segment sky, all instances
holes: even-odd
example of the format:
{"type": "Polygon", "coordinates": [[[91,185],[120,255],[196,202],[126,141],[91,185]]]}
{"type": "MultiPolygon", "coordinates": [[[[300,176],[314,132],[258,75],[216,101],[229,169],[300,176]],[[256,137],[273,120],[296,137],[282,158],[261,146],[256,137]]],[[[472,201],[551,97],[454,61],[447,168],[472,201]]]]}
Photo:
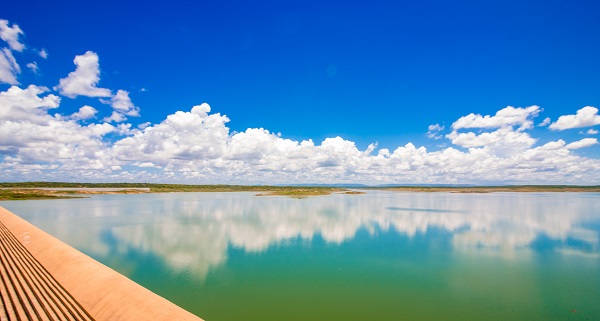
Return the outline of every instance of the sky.
{"type": "Polygon", "coordinates": [[[215,183],[240,184],[600,184],[600,147],[598,143],[600,94],[600,22],[597,18],[600,5],[593,1],[566,2],[562,1],[381,1],[336,3],[332,1],[180,1],[160,2],[66,1],[44,2],[23,0],[4,4],[0,16],[0,181],[157,182],[210,184],[215,183]]]}

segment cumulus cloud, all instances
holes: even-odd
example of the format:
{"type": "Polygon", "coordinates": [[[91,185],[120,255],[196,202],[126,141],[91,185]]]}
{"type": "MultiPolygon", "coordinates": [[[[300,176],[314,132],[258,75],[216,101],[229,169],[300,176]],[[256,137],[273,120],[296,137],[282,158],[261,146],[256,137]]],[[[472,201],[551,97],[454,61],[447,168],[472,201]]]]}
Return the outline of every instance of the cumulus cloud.
{"type": "Polygon", "coordinates": [[[525,108],[517,108],[510,106],[500,110],[493,116],[488,115],[484,116],[472,113],[466,116],[460,118],[452,124],[452,128],[454,131],[467,128],[498,128],[518,125],[520,130],[532,128],[533,123],[532,118],[536,117],[539,114],[540,110],[539,106],[532,106],[525,108]]]}
{"type": "Polygon", "coordinates": [[[74,63],[76,66],[76,70],[68,74],[68,77],[60,79],[59,84],[55,89],[60,91],[61,94],[68,97],[73,98],[77,96],[98,97],[111,97],[111,92],[109,89],[96,87],[100,79],[99,59],[96,52],[88,51],[82,55],[77,55],[74,59],[74,63]]]}
{"type": "Polygon", "coordinates": [[[17,63],[16,60],[9,49],[3,48],[0,52],[0,82],[8,84],[15,85],[19,83],[16,77],[21,71],[20,67],[17,63]]]}
{"type": "Polygon", "coordinates": [[[41,49],[38,53],[39,56],[44,59],[47,59],[48,55],[48,53],[45,49],[41,49]]]}
{"type": "Polygon", "coordinates": [[[84,55],[79,55],[75,57],[74,62],[76,66],[76,70],[70,73],[66,78],[60,79],[59,84],[55,89],[60,91],[62,95],[72,98],[80,95],[90,97],[110,97],[110,99],[99,99],[102,103],[111,105],[113,111],[110,116],[104,118],[104,122],[114,122],[118,123],[126,120],[128,116],[139,116],[139,107],[135,106],[129,96],[129,92],[124,90],[118,90],[113,96],[110,89],[96,87],[100,79],[99,58],[97,54],[88,50],[84,55]]]}
{"type": "Polygon", "coordinates": [[[440,134],[438,133],[444,129],[444,126],[440,126],[439,124],[428,125],[428,131],[426,135],[429,138],[436,139],[441,139],[442,137],[442,135],[438,135],[440,134]]]}
{"type": "MultiPolygon", "coordinates": [[[[170,115],[160,123],[133,130],[129,124],[123,124],[118,128],[105,124],[82,126],[71,120],[60,120],[46,114],[42,121],[55,122],[57,127],[67,126],[73,130],[68,136],[81,138],[88,146],[94,146],[94,156],[82,157],[79,171],[87,173],[85,177],[123,180],[126,176],[133,180],[160,181],[229,183],[358,183],[460,183],[511,182],[545,183],[592,182],[600,179],[597,169],[600,165],[597,160],[585,158],[572,154],[569,150],[594,145],[589,140],[566,144],[561,140],[533,148],[527,148],[509,156],[503,155],[498,143],[461,151],[451,147],[438,151],[430,151],[409,143],[394,150],[382,149],[377,152],[374,144],[365,150],[359,150],[355,143],[339,137],[329,138],[317,145],[311,140],[299,141],[283,138],[265,129],[251,128],[239,133],[231,133],[226,125],[229,120],[226,116],[210,112],[210,106],[202,104],[186,112],[180,111],[170,115]],[[119,132],[129,135],[110,144],[102,140],[103,135],[111,132],[119,132]],[[121,170],[128,164],[140,169],[133,171],[121,170]],[[88,166],[91,161],[99,169],[90,173],[88,166]]],[[[12,172],[23,170],[23,150],[19,149],[4,162],[4,178],[12,172]]],[[[523,140],[528,147],[533,139],[523,133],[507,130],[504,136],[517,135],[513,140],[523,140]]],[[[72,159],[57,159],[55,172],[74,166],[72,159]]],[[[51,159],[47,149],[38,149],[37,153],[51,159]]],[[[41,171],[39,175],[46,178],[52,172],[41,171]]]]}
{"type": "MultiPolygon", "coordinates": [[[[296,141],[264,128],[252,128],[232,133],[227,126],[229,117],[211,111],[209,104],[194,106],[191,110],[174,112],[156,125],[146,122],[135,126],[123,121],[140,115],[140,109],[132,102],[129,91],[99,88],[100,75],[99,58],[95,52],[89,51],[74,58],[75,70],[62,79],[54,89],[66,97],[101,97],[100,102],[111,106],[109,117],[98,117],[100,111],[87,104],[69,115],[60,114],[60,97],[49,93],[49,88],[31,85],[23,89],[18,87],[17,75],[22,72],[12,53],[24,50],[25,45],[18,40],[23,33],[17,25],[10,26],[7,20],[0,20],[0,37],[10,46],[0,50],[0,82],[14,85],[0,93],[0,180],[8,181],[26,178],[34,180],[143,181],[202,183],[356,183],[379,184],[424,183],[594,183],[600,182],[600,160],[579,156],[575,150],[599,144],[595,137],[568,143],[561,139],[536,146],[538,139],[530,135],[535,119],[543,110],[538,106],[502,108],[492,115],[471,114],[458,118],[450,127],[451,132],[443,136],[444,125],[430,124],[426,136],[433,139],[448,138],[453,145],[438,144],[439,150],[430,150],[407,142],[394,149],[379,148],[373,143],[365,149],[359,149],[355,143],[340,137],[330,137],[318,142],[311,140],[296,141]]],[[[586,106],[575,114],[562,116],[554,123],[547,117],[538,125],[557,130],[600,124],[596,107],[586,106]]],[[[38,70],[36,61],[26,65],[34,72],[38,70]]],[[[46,50],[33,50],[43,58],[48,56],[46,50]]],[[[588,129],[587,134],[597,134],[598,130],[588,129]]]]}
{"type": "Polygon", "coordinates": [[[133,105],[129,96],[129,92],[122,90],[118,90],[116,94],[112,98],[112,102],[111,106],[116,110],[124,114],[131,116],[139,116],[139,108],[133,105]]]}
{"type": "MultiPolygon", "coordinates": [[[[0,164],[0,180],[18,180],[20,176],[44,180],[68,179],[67,172],[74,180],[165,181],[196,183],[364,183],[368,184],[431,183],[592,183],[600,180],[600,161],[575,155],[572,150],[594,145],[598,140],[590,139],[566,144],[562,139],[534,147],[537,140],[520,128],[531,120],[527,117],[495,123],[501,127],[489,132],[454,132],[449,135],[454,145],[468,149],[460,151],[455,146],[433,151],[408,143],[393,150],[378,149],[374,143],[364,150],[359,149],[354,142],[338,137],[327,138],[317,144],[311,140],[298,141],[286,138],[262,128],[250,128],[241,132],[231,132],[227,126],[229,117],[213,112],[208,104],[195,105],[190,111],[178,111],[157,124],[144,123],[136,128],[124,123],[114,126],[104,122],[83,125],[78,122],[98,115],[96,109],[90,106],[82,106],[76,113],[66,116],[58,114],[50,115],[49,110],[59,106],[60,98],[47,92],[47,88],[33,86],[23,89],[14,86],[0,94],[0,138],[4,160],[0,164]]],[[[114,112],[124,117],[138,112],[128,99],[127,92],[121,91],[119,98],[110,99],[114,112]]],[[[491,126],[476,120],[481,126],[491,126]]]]}
{"type": "MultiPolygon", "coordinates": [[[[0,37],[9,47],[0,49],[0,82],[14,85],[0,93],[0,181],[31,179],[39,180],[166,181],[196,183],[356,183],[376,184],[425,183],[597,183],[600,179],[600,160],[577,155],[575,150],[599,144],[596,138],[587,138],[567,144],[562,138],[536,147],[538,139],[531,136],[529,130],[534,128],[534,120],[543,110],[538,106],[502,108],[493,115],[470,114],[459,118],[451,126],[451,132],[443,136],[444,125],[433,124],[428,127],[427,137],[438,139],[445,137],[451,140],[452,146],[438,145],[440,149],[431,151],[408,142],[394,149],[380,148],[375,143],[362,150],[353,142],[340,137],[331,137],[319,142],[311,140],[296,141],[264,128],[252,128],[232,133],[227,126],[229,117],[213,112],[208,104],[195,105],[191,110],[175,112],[157,124],[145,123],[134,126],[123,121],[140,115],[140,108],[133,104],[129,91],[99,88],[100,75],[99,58],[95,52],[89,51],[74,58],[75,70],[60,80],[54,89],[66,97],[101,97],[100,101],[112,107],[109,117],[98,118],[98,109],[86,105],[68,116],[55,111],[60,106],[61,98],[49,93],[48,88],[32,85],[25,88],[18,87],[17,75],[22,72],[12,52],[24,51],[25,45],[18,39],[24,32],[16,25],[0,19],[0,37]]],[[[597,125],[600,121],[597,108],[588,106],[571,115],[560,116],[554,124],[547,117],[539,125],[559,130],[597,125]]],[[[34,73],[38,70],[37,62],[26,64],[34,73]]],[[[47,59],[47,50],[33,51],[47,59]]],[[[590,128],[586,133],[592,135],[599,132],[590,128]]]]}
{"type": "Polygon", "coordinates": [[[104,119],[105,122],[115,122],[117,123],[122,122],[126,120],[126,117],[122,114],[118,112],[114,111],[113,111],[110,116],[109,116],[105,118],[104,119]]]}
{"type": "Polygon", "coordinates": [[[551,119],[548,117],[547,117],[541,122],[543,123],[538,124],[539,127],[543,127],[547,126],[551,123],[551,119]]]}
{"type": "Polygon", "coordinates": [[[569,149],[573,150],[574,149],[578,149],[592,146],[596,144],[598,144],[598,140],[595,138],[586,138],[566,145],[566,148],[569,149]]]}
{"type": "Polygon", "coordinates": [[[484,148],[486,151],[498,156],[505,157],[513,156],[530,148],[538,141],[524,131],[533,127],[533,118],[539,114],[540,110],[539,106],[532,106],[524,108],[509,106],[500,110],[493,116],[488,115],[470,114],[460,118],[452,124],[453,131],[446,136],[455,145],[465,148],[484,148]],[[458,131],[462,129],[480,129],[476,132],[470,131],[458,131]],[[497,129],[493,131],[482,131],[488,129],[497,129]]]}
{"type": "Polygon", "coordinates": [[[188,179],[194,181],[220,181],[252,183],[347,182],[382,183],[470,182],[505,181],[509,177],[514,182],[538,182],[565,181],[566,177],[584,177],[584,168],[590,169],[598,165],[598,161],[579,157],[569,152],[575,145],[567,145],[562,141],[553,142],[537,148],[530,148],[537,141],[526,133],[515,131],[507,126],[487,135],[471,137],[458,136],[457,141],[464,145],[474,145],[465,153],[451,147],[433,153],[409,143],[391,152],[387,149],[382,149],[374,153],[375,144],[361,152],[355,144],[340,137],[328,138],[316,145],[312,140],[298,141],[283,138],[265,129],[251,128],[239,133],[230,133],[226,125],[229,119],[219,114],[210,114],[210,107],[206,104],[194,107],[190,112],[177,112],[159,124],[147,126],[133,135],[116,142],[111,150],[119,160],[136,161],[143,160],[161,167],[165,178],[188,179]]]}
{"type": "Polygon", "coordinates": [[[79,111],[78,112],[74,113],[69,116],[69,118],[76,120],[84,120],[92,118],[96,115],[97,111],[96,109],[90,106],[86,105],[77,110],[79,111]]]}
{"type": "Polygon", "coordinates": [[[31,62],[33,63],[29,63],[26,65],[33,73],[37,74],[39,69],[38,64],[37,66],[37,62],[31,62]]]}
{"type": "Polygon", "coordinates": [[[25,45],[19,41],[19,36],[24,34],[22,30],[21,30],[19,26],[13,23],[12,27],[9,26],[9,20],[0,19],[0,38],[9,44],[10,49],[20,52],[25,49],[25,45]]]}
{"type": "Polygon", "coordinates": [[[575,115],[568,115],[560,116],[557,121],[551,124],[548,128],[555,130],[563,130],[575,128],[587,127],[596,125],[600,124],[600,115],[598,115],[598,109],[589,105],[578,110],[575,115]]]}
{"type": "Polygon", "coordinates": [[[31,85],[25,89],[22,89],[16,86],[12,86],[6,91],[0,93],[0,119],[15,121],[26,119],[32,119],[29,117],[42,116],[46,116],[48,108],[49,109],[57,108],[60,103],[60,98],[52,94],[41,97],[40,96],[48,91],[49,88],[31,85]]]}
{"type": "Polygon", "coordinates": [[[92,124],[85,126],[78,124],[76,120],[61,116],[60,114],[50,115],[49,110],[59,107],[60,98],[51,94],[47,94],[48,88],[31,85],[27,88],[23,89],[13,86],[6,91],[0,93],[0,154],[4,155],[3,161],[0,165],[2,169],[1,180],[10,177],[42,177],[44,172],[55,173],[63,178],[72,172],[74,176],[86,177],[86,171],[98,171],[105,170],[112,165],[118,165],[106,151],[106,144],[101,138],[115,129],[109,124],[92,124]]]}
{"type": "Polygon", "coordinates": [[[229,131],[225,124],[229,119],[219,114],[208,115],[210,108],[207,103],[193,107],[190,112],[183,112],[179,111],[169,116],[162,122],[152,126],[148,126],[131,137],[127,137],[115,143],[112,150],[119,159],[131,161],[143,160],[152,162],[159,165],[166,166],[175,162],[206,162],[219,157],[223,154],[229,131]]]}
{"type": "Polygon", "coordinates": [[[150,162],[135,162],[130,165],[143,168],[161,168],[161,167],[154,164],[150,162]]]}
{"type": "Polygon", "coordinates": [[[129,92],[122,90],[118,90],[116,94],[109,100],[101,100],[103,103],[110,104],[114,110],[111,116],[107,117],[104,121],[108,121],[121,122],[126,120],[127,116],[139,116],[139,107],[135,106],[132,102],[129,96],[129,92]]]}
{"type": "Polygon", "coordinates": [[[462,133],[458,133],[454,132],[446,136],[451,139],[453,144],[466,148],[481,147],[486,147],[498,151],[502,150],[506,152],[511,152],[511,150],[516,152],[525,150],[534,145],[537,140],[531,137],[528,133],[516,131],[509,127],[504,127],[493,132],[487,133],[476,134],[472,132],[462,133]]]}
{"type": "Polygon", "coordinates": [[[2,48],[0,52],[0,83],[4,83],[12,85],[20,84],[17,80],[17,75],[22,72],[12,53],[12,50],[19,52],[23,51],[25,49],[25,45],[19,41],[19,36],[24,34],[17,24],[13,24],[11,28],[8,20],[0,19],[0,38],[8,44],[10,48],[2,48]]]}

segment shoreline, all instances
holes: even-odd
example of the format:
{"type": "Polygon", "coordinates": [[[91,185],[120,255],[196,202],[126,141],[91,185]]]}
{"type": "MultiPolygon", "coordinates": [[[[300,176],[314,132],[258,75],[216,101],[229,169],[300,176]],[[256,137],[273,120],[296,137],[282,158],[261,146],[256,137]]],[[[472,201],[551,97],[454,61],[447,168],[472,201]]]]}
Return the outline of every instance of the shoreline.
{"type": "Polygon", "coordinates": [[[269,186],[235,185],[194,185],[130,183],[64,183],[29,182],[25,183],[0,183],[0,200],[23,200],[80,198],[98,194],[133,194],[183,192],[257,192],[256,196],[285,196],[297,198],[301,198],[334,194],[362,194],[355,189],[364,190],[376,190],[406,192],[437,192],[460,193],[484,193],[507,192],[529,193],[544,192],[600,192],[600,186],[554,185],[518,185],[496,186],[389,186],[381,187],[359,186],[355,187],[317,186],[269,186]]]}
{"type": "Polygon", "coordinates": [[[600,186],[551,185],[513,185],[509,186],[486,186],[452,187],[405,186],[380,188],[374,188],[377,190],[383,190],[405,192],[439,192],[462,193],[484,193],[507,192],[528,193],[551,192],[549,193],[572,192],[600,192],[600,186]]]}

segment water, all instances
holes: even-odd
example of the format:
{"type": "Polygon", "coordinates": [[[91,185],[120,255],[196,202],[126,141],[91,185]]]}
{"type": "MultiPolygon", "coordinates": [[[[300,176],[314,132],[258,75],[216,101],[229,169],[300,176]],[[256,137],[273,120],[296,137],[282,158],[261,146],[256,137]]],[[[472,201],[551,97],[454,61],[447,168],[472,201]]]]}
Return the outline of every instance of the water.
{"type": "Polygon", "coordinates": [[[499,193],[485,194],[407,193],[371,191],[364,195],[334,195],[301,199],[271,196],[257,197],[252,193],[190,193],[94,196],[90,199],[0,202],[3,206],[53,235],[207,321],[247,320],[600,320],[600,193],[499,193]]]}

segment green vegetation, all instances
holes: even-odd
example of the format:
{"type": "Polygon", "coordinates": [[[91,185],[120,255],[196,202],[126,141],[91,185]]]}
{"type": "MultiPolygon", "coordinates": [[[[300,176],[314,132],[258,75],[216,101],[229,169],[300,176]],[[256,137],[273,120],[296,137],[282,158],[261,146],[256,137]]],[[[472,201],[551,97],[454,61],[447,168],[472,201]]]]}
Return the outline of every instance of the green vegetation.
{"type": "Polygon", "coordinates": [[[165,184],[158,184],[136,183],[80,183],[58,182],[5,182],[0,184],[0,188],[145,188],[165,186],[185,186],[187,185],[165,184]]]}
{"type": "Polygon", "coordinates": [[[54,191],[32,190],[8,190],[0,189],[0,200],[21,200],[44,199],[55,199],[78,198],[75,196],[59,195],[54,191]]]}
{"type": "Polygon", "coordinates": [[[131,188],[149,188],[151,192],[225,192],[258,191],[273,191],[296,190],[331,190],[335,188],[327,187],[305,187],[283,186],[244,185],[197,185],[175,184],[130,183],[76,183],[54,182],[17,182],[15,183],[0,183],[0,188],[55,188],[80,188],[85,189],[90,188],[120,188],[124,189],[131,188]]]}
{"type": "Polygon", "coordinates": [[[192,192],[261,192],[257,195],[281,195],[295,197],[304,197],[322,195],[327,195],[336,192],[348,192],[348,190],[339,188],[327,187],[305,187],[283,186],[257,186],[235,185],[194,185],[170,184],[126,183],[73,183],[51,182],[24,182],[22,183],[0,183],[0,188],[3,193],[0,196],[0,200],[29,199],[69,198],[63,194],[104,194],[145,193],[192,192]],[[40,190],[43,189],[59,189],[61,188],[78,189],[76,190],[40,190]],[[133,190],[147,187],[150,191],[133,190]],[[124,189],[116,191],[112,190],[108,191],[97,189],[124,189]]]}

